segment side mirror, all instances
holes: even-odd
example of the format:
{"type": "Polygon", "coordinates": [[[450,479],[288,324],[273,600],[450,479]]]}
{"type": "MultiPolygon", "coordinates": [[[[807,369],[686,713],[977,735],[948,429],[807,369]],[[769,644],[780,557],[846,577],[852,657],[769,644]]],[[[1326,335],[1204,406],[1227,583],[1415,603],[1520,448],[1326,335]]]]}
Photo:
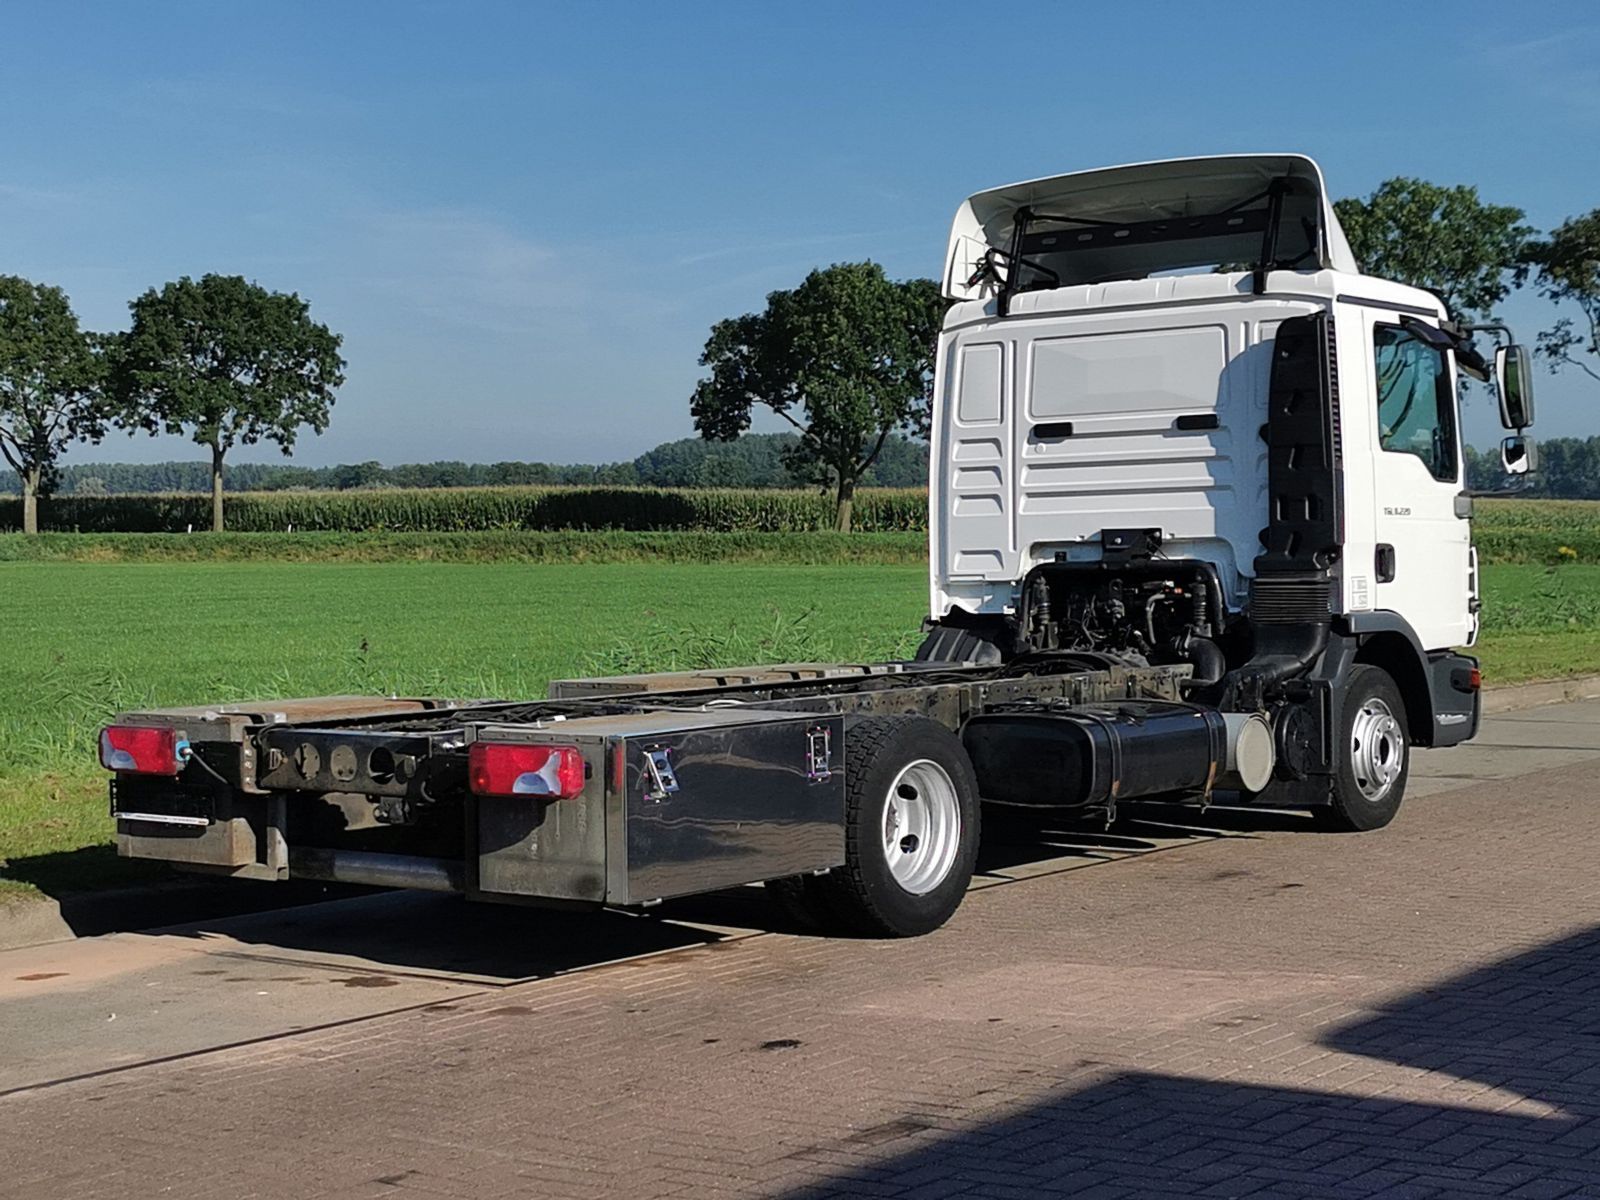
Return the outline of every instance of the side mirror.
{"type": "Polygon", "coordinates": [[[1530,436],[1520,433],[1503,439],[1501,446],[1501,457],[1502,469],[1507,476],[1517,477],[1529,475],[1537,470],[1537,448],[1535,440],[1530,436]]]}
{"type": "Polygon", "coordinates": [[[1497,348],[1495,356],[1495,374],[1502,426],[1509,430],[1523,430],[1534,423],[1531,357],[1526,347],[1513,344],[1497,348]]]}

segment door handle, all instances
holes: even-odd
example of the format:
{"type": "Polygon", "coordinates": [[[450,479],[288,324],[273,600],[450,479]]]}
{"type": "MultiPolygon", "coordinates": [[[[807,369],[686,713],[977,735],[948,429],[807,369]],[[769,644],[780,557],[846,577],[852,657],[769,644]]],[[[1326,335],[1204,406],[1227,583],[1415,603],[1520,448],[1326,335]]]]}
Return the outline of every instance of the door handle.
{"type": "Polygon", "coordinates": [[[1454,498],[1454,514],[1457,518],[1470,520],[1473,516],[1473,496],[1466,492],[1460,492],[1454,498]]]}
{"type": "Polygon", "coordinates": [[[1375,571],[1377,582],[1382,583],[1392,582],[1396,577],[1396,552],[1394,546],[1389,544],[1380,544],[1376,546],[1375,559],[1375,571]]]}

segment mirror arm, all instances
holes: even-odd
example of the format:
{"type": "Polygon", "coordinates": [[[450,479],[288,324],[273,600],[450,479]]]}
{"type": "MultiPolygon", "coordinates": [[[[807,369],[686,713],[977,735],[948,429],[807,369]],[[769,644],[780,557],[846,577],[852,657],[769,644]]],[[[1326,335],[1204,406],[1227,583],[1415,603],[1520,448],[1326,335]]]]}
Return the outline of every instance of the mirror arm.
{"type": "Polygon", "coordinates": [[[1487,322],[1485,323],[1461,323],[1453,326],[1463,335],[1469,337],[1473,334],[1481,332],[1489,334],[1494,337],[1497,341],[1502,340],[1508,345],[1514,343],[1515,339],[1513,334],[1509,327],[1499,322],[1487,322]]]}
{"type": "Polygon", "coordinates": [[[1400,321],[1402,328],[1414,338],[1435,349],[1455,349],[1459,344],[1459,339],[1442,325],[1436,326],[1410,315],[1402,315],[1400,321]]]}
{"type": "Polygon", "coordinates": [[[1483,359],[1482,355],[1468,347],[1456,350],[1457,364],[1467,375],[1481,383],[1488,383],[1491,373],[1489,364],[1483,359]]]}

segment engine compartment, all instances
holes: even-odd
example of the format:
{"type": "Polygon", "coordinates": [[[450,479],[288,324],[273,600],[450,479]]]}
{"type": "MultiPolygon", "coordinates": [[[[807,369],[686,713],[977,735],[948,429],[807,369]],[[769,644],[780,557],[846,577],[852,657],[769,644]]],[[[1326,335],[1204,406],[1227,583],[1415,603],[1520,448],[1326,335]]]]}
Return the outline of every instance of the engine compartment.
{"type": "Polygon", "coordinates": [[[1022,582],[1015,634],[1018,649],[1024,653],[1093,652],[1111,655],[1131,665],[1192,664],[1195,687],[1220,681],[1230,660],[1231,637],[1216,568],[1201,560],[1147,558],[1129,561],[1059,562],[1037,566],[1022,582]]]}

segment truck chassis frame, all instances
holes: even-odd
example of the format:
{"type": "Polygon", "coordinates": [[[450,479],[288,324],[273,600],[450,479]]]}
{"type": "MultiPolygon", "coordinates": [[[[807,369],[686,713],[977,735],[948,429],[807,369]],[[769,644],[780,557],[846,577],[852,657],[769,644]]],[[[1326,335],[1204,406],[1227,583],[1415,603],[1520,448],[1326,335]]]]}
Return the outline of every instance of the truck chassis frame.
{"type": "MultiPolygon", "coordinates": [[[[808,664],[555,682],[548,700],[455,702],[435,699],[341,697],[128,713],[117,723],[172,728],[187,742],[187,759],[175,779],[119,774],[110,787],[121,855],[166,860],[188,869],[263,880],[301,878],[462,892],[473,899],[639,906],[673,896],[789,876],[823,873],[844,863],[844,753],[852,724],[870,717],[924,717],[957,734],[973,716],[1036,706],[1076,707],[1178,701],[1190,666],[1129,666],[1098,654],[1054,654],[1003,665],[934,663],[808,664]],[[577,744],[592,774],[581,796],[566,800],[475,795],[466,784],[469,748],[477,741],[577,744]]],[[[1192,798],[1208,800],[1210,780],[1192,798]]]]}

